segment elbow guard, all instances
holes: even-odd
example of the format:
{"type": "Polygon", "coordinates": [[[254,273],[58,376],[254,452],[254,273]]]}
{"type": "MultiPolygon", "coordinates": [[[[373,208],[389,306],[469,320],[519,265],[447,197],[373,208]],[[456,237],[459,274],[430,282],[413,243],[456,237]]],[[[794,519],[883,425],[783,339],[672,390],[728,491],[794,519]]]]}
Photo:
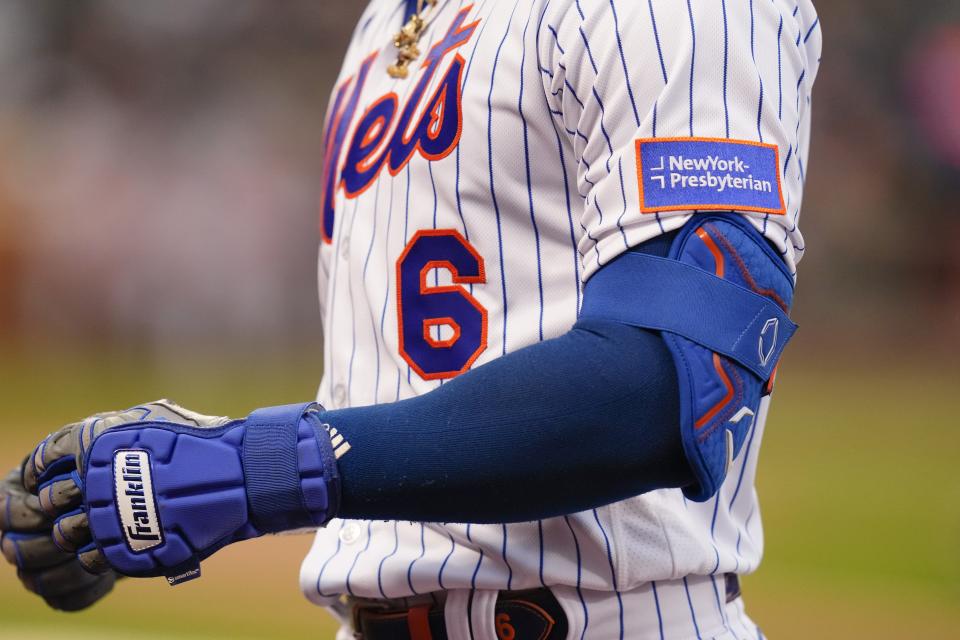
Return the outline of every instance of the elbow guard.
{"type": "Polygon", "coordinates": [[[698,482],[683,491],[693,501],[705,501],[718,492],[733,459],[739,454],[759,411],[760,400],[767,393],[781,354],[797,328],[788,315],[793,297],[794,281],[782,260],[749,221],[735,214],[697,216],[676,235],[665,258],[634,252],[624,254],[598,272],[586,285],[582,317],[602,318],[661,332],[675,362],[679,383],[683,449],[698,482]]]}

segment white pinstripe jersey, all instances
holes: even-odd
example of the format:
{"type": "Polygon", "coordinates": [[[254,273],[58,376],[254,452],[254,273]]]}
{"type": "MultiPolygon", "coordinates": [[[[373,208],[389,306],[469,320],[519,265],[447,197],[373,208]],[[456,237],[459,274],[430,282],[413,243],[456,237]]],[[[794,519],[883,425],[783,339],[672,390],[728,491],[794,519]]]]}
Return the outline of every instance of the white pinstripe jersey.
{"type": "MultiPolygon", "coordinates": [[[[653,138],[692,137],[740,140],[777,146],[784,213],[739,210],[777,247],[793,272],[805,246],[798,225],[809,141],[811,89],[819,62],[820,32],[811,0],[509,0],[443,1],[423,37],[422,52],[407,80],[392,79],[385,70],[397,57],[391,41],[403,20],[402,0],[372,0],[354,35],[328,115],[319,275],[326,349],[319,401],[330,409],[388,402],[428,392],[456,374],[533,343],[565,333],[577,319],[583,281],[627,248],[683,225],[695,213],[689,209],[642,212],[636,140],[653,138]]],[[[661,490],[598,509],[546,521],[505,525],[478,525],[335,521],[320,532],[302,568],[302,588],[309,598],[322,605],[341,592],[370,597],[397,597],[450,589],[523,589],[547,584],[610,592],[636,588],[654,580],[755,570],[762,554],[762,532],[753,480],[768,404],[767,400],[718,497],[702,504],[686,502],[679,490],[661,490]]]]}

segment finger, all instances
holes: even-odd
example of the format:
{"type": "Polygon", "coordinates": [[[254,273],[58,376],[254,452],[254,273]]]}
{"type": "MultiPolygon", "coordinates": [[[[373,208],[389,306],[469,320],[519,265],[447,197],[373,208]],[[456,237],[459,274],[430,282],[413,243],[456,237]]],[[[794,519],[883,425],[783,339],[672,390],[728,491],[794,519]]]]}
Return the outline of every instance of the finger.
{"type": "Polygon", "coordinates": [[[27,464],[24,471],[24,484],[28,491],[36,493],[38,487],[58,476],[70,473],[82,467],[82,456],[99,434],[108,429],[137,421],[144,413],[144,408],[137,408],[120,412],[107,412],[94,415],[81,422],[70,424],[46,438],[35,450],[31,459],[31,464],[27,464]]]}
{"type": "Polygon", "coordinates": [[[93,574],[100,575],[113,571],[102,552],[97,548],[79,553],[76,557],[86,570],[93,574]]]}
{"type": "Polygon", "coordinates": [[[60,518],[55,522],[52,533],[53,542],[63,551],[69,553],[74,553],[92,542],[92,537],[86,512],[81,512],[60,518]]]}
{"type": "Polygon", "coordinates": [[[45,438],[35,449],[23,471],[23,484],[27,491],[36,494],[38,488],[43,482],[45,474],[56,475],[63,472],[68,473],[75,468],[75,459],[78,445],[76,433],[80,428],[81,424],[71,424],[45,438]]]}
{"type": "Polygon", "coordinates": [[[28,571],[52,567],[70,561],[73,556],[62,551],[57,547],[50,535],[40,534],[26,534],[6,532],[0,537],[0,549],[8,562],[15,565],[20,569],[28,571]]]}
{"type": "MultiPolygon", "coordinates": [[[[218,426],[228,423],[230,419],[225,417],[205,415],[185,408],[169,400],[164,399],[150,403],[144,406],[150,410],[149,420],[161,420],[203,428],[218,426]]],[[[144,417],[139,420],[148,419],[144,417]]]]}
{"type": "Polygon", "coordinates": [[[111,592],[115,584],[117,577],[115,573],[112,572],[96,577],[96,582],[82,589],[60,596],[43,596],[46,603],[54,609],[67,612],[75,612],[88,608],[111,592]]]}
{"type": "Polygon", "coordinates": [[[72,561],[55,567],[39,571],[21,571],[19,576],[24,586],[30,591],[42,596],[63,596],[89,587],[96,583],[101,577],[88,573],[78,561],[72,561]]]}
{"type": "Polygon", "coordinates": [[[10,486],[5,484],[0,490],[0,529],[5,531],[30,532],[49,531],[51,526],[51,520],[42,510],[38,498],[21,490],[12,490],[10,486]]]}
{"type": "Polygon", "coordinates": [[[48,483],[40,487],[38,497],[41,510],[52,518],[75,509],[83,503],[83,494],[78,485],[78,477],[74,473],[70,476],[66,476],[48,483]]]}

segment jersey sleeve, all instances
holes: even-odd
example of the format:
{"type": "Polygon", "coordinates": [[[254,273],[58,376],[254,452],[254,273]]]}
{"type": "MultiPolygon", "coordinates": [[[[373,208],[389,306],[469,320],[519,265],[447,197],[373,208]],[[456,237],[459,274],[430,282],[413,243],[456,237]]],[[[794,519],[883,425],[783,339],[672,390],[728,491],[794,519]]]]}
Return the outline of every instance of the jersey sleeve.
{"type": "Polygon", "coordinates": [[[809,0],[788,4],[780,0],[566,0],[546,5],[537,34],[542,81],[555,126],[567,138],[577,164],[577,190],[583,198],[579,244],[585,280],[619,254],[655,236],[680,228],[691,216],[705,211],[744,214],[776,247],[793,273],[805,249],[798,225],[808,150],[810,94],[819,60],[820,40],[819,21],[809,0]]]}

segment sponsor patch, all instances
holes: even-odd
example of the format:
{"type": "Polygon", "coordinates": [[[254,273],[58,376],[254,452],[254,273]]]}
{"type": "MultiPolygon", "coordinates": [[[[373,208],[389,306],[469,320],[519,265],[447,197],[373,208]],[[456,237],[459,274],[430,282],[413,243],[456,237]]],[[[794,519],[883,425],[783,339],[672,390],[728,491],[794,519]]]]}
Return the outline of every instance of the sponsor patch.
{"type": "Polygon", "coordinates": [[[646,213],[687,210],[726,210],[749,211],[781,215],[786,214],[780,178],[779,148],[775,145],[746,141],[694,137],[690,138],[671,138],[641,139],[636,141],[637,165],[641,212],[646,213]]]}
{"type": "Polygon", "coordinates": [[[121,450],[114,453],[114,479],[117,510],[127,544],[132,552],[139,553],[163,544],[163,534],[157,514],[152,482],[149,452],[142,450],[121,450]]]}

